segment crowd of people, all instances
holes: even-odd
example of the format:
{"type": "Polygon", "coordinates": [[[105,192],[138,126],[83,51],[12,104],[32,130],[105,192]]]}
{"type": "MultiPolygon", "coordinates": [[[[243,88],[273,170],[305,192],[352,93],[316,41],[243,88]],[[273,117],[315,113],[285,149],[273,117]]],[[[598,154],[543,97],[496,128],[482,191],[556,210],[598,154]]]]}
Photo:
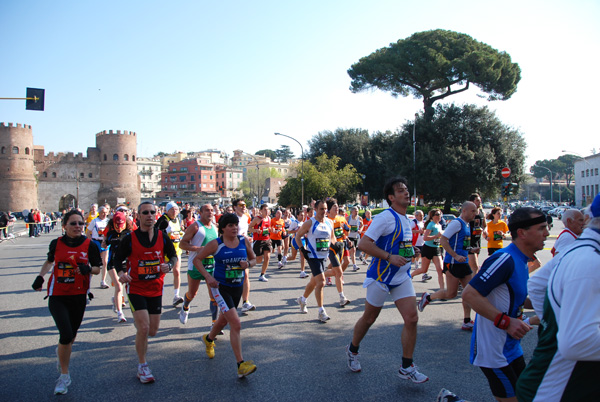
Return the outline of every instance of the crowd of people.
{"type": "MultiPolygon", "coordinates": [[[[142,384],[156,381],[147,361],[149,339],[159,331],[164,283],[173,274],[173,307],[179,308],[180,325],[187,325],[193,300],[197,297],[202,280],[208,288],[207,304],[212,318],[210,331],[201,337],[209,359],[215,358],[215,340],[227,325],[240,379],[256,372],[256,363],[243,357],[239,306],[244,316],[257,308],[250,300],[252,266],[252,278],[267,284],[276,257],[278,270],[299,258],[299,278],[310,278],[297,302],[301,314],[307,314],[311,293],[315,295],[318,322],[325,323],[331,319],[324,306],[324,287],[336,285],[340,308],[352,302],[344,293],[344,273],[350,265],[355,272],[367,265],[364,283],[366,302],[345,351],[349,370],[361,372],[359,346],[390,296],[404,322],[401,339],[402,357],[398,377],[420,384],[430,379],[415,364],[413,357],[417,342],[418,317],[430,303],[458,297],[462,286],[463,330],[472,332],[471,363],[481,369],[496,400],[561,400],[567,392],[582,398],[598,393],[598,384],[583,384],[600,364],[600,300],[593,299],[591,308],[581,310],[573,300],[600,295],[600,195],[587,210],[588,224],[581,212],[563,215],[565,229],[556,241],[553,260],[535,273],[535,253],[543,249],[548,232],[545,215],[535,208],[518,208],[505,223],[496,207],[485,217],[478,193],[462,204],[459,217],[443,227],[440,209],[406,215],[410,200],[406,180],[399,178],[388,181],[382,191],[389,207],[372,218],[369,210],[360,218],[357,207],[345,212],[335,199],[316,200],[294,214],[290,209],[272,210],[266,205],[248,210],[243,199],[236,199],[229,207],[207,204],[195,207],[169,202],[164,208],[147,201],[134,208],[92,205],[87,215],[76,209],[66,212],[62,220],[63,236],[51,242],[47,258],[32,288],[42,290],[45,274],[50,273],[48,281],[49,308],[59,331],[57,359],[61,374],[55,387],[55,394],[65,394],[71,382],[69,364],[72,345],[90,298],[91,275],[100,275],[100,288],[114,287],[113,308],[119,323],[128,322],[122,307],[129,303],[136,329],[135,346],[138,357],[137,376],[142,384]],[[519,341],[540,321],[538,349],[527,366],[519,341]],[[433,278],[427,274],[432,261],[437,272],[439,290],[431,294],[424,292],[418,301],[412,279],[426,281],[433,278]],[[187,289],[182,289],[181,260],[187,254],[187,289]],[[483,238],[487,240],[487,258],[480,257],[483,238]],[[571,273],[577,263],[588,267],[581,273],[571,273]],[[535,308],[536,316],[526,317],[523,308],[535,308]],[[511,244],[505,247],[503,241],[510,232],[511,244]],[[554,370],[569,370],[569,376],[560,375],[554,370]]],[[[438,400],[459,401],[458,396],[443,388],[438,400]]]]}

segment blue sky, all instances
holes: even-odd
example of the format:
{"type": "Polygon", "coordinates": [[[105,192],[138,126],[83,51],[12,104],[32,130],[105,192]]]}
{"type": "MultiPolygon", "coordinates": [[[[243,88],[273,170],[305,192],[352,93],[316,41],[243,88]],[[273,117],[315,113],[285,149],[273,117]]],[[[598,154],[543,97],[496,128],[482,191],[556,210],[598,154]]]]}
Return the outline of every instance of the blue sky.
{"type": "Polygon", "coordinates": [[[509,101],[489,103],[477,97],[477,89],[446,99],[450,102],[486,104],[507,124],[521,130],[528,144],[528,164],[538,159],[559,157],[564,149],[588,156],[593,148],[600,152],[597,118],[600,80],[596,79],[600,56],[600,3],[592,0],[558,1],[342,1],[179,1],[165,2],[143,1],[45,1],[5,0],[0,3],[0,54],[0,97],[25,97],[25,87],[46,88],[46,110],[42,112],[25,111],[24,101],[0,101],[0,121],[33,125],[34,143],[45,147],[46,152],[83,151],[95,144],[95,133],[105,130],[126,130],[138,133],[138,156],[150,156],[160,151],[218,149],[231,153],[235,148],[251,152],[266,148],[275,149],[286,143],[297,156],[301,153],[296,142],[272,135],[276,131],[295,137],[307,147],[308,140],[320,131],[342,128],[364,128],[371,132],[397,129],[423,107],[420,99],[393,98],[385,92],[350,93],[347,69],[362,57],[418,31],[440,28],[463,32],[499,50],[508,52],[523,71],[517,92],[509,101]]]}

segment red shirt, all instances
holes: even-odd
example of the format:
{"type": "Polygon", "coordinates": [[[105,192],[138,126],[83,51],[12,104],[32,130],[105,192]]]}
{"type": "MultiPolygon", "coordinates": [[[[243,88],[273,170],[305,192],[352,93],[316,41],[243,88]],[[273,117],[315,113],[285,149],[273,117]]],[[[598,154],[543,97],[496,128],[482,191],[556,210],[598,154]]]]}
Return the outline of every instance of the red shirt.
{"type": "Polygon", "coordinates": [[[268,217],[263,219],[262,219],[260,223],[255,225],[254,225],[253,229],[261,229],[260,233],[253,232],[253,239],[254,241],[259,240],[269,240],[270,238],[269,231],[270,223],[271,219],[268,217]]]}
{"type": "Polygon", "coordinates": [[[54,256],[54,266],[48,284],[48,295],[52,296],[75,295],[86,294],[89,288],[90,278],[90,274],[86,275],[82,275],[76,272],[77,265],[81,263],[87,265],[88,263],[88,249],[91,240],[88,237],[82,244],[77,247],[69,247],[60,240],[56,242],[56,248],[54,256]]]}
{"type": "Polygon", "coordinates": [[[156,233],[157,238],[153,246],[148,248],[141,245],[137,236],[137,232],[131,232],[131,253],[128,258],[127,273],[132,277],[132,281],[127,285],[127,293],[148,297],[153,297],[162,296],[164,280],[164,275],[160,269],[160,264],[164,263],[163,243],[163,231],[159,230],[156,233]]]}

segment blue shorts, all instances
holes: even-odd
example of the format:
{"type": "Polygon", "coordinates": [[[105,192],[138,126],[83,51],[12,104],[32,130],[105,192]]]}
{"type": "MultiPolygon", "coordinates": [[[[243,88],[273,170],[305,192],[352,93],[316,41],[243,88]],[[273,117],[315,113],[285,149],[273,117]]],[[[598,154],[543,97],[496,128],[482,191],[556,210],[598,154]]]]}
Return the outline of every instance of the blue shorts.
{"type": "Polygon", "coordinates": [[[107,251],[110,247],[110,245],[106,248],[102,248],[101,246],[102,242],[98,240],[92,239],[90,240],[95,243],[98,247],[100,251],[100,253],[107,251]]]}

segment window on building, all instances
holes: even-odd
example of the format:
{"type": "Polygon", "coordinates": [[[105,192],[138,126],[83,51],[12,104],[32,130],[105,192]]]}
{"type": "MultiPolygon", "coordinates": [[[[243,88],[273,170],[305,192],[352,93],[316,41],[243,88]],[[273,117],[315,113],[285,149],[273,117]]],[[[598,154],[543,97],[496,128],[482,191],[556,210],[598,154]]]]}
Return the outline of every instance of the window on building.
{"type": "Polygon", "coordinates": [[[118,161],[119,159],[118,154],[114,154],[113,157],[113,161],[118,161]]]}
{"type": "Polygon", "coordinates": [[[129,159],[129,158],[128,154],[124,154],[124,158],[123,156],[124,161],[128,161],[129,159]]]}
{"type": "Polygon", "coordinates": [[[595,175],[598,176],[599,174],[599,169],[597,168],[595,168],[595,175]]]}
{"type": "Polygon", "coordinates": [[[88,178],[93,178],[93,174],[91,173],[89,173],[88,176],[88,178]]]}
{"type": "Polygon", "coordinates": [[[108,155],[104,154],[103,159],[105,161],[107,161],[107,156],[108,155]]]}
{"type": "Polygon", "coordinates": [[[586,185],[586,193],[589,197],[590,193],[589,185],[586,185]]]}
{"type": "Polygon", "coordinates": [[[56,178],[57,177],[56,172],[52,172],[52,178],[56,178]]]}
{"type": "Polygon", "coordinates": [[[80,174],[80,178],[84,178],[84,174],[82,171],[80,174]]]}
{"type": "Polygon", "coordinates": [[[586,169],[586,177],[589,177],[589,169],[586,169]]]}
{"type": "Polygon", "coordinates": [[[581,177],[585,177],[585,174],[583,170],[581,172],[581,177]]]}
{"type": "Polygon", "coordinates": [[[43,177],[46,178],[48,177],[47,172],[43,172],[43,177]]]}
{"type": "Polygon", "coordinates": [[[25,154],[28,155],[30,154],[30,150],[27,146],[25,149],[25,154]]]}
{"type": "Polygon", "coordinates": [[[132,161],[133,161],[137,160],[135,159],[135,155],[132,155],[132,161]]]}
{"type": "Polygon", "coordinates": [[[183,176],[179,176],[179,180],[180,182],[184,182],[186,181],[186,177],[184,174],[183,176]]]}
{"type": "Polygon", "coordinates": [[[207,175],[203,175],[203,179],[207,179],[207,175]]]}
{"type": "Polygon", "coordinates": [[[15,145],[12,149],[12,153],[14,154],[18,154],[19,152],[19,148],[16,146],[15,145]]]}
{"type": "Polygon", "coordinates": [[[204,188],[206,188],[206,183],[203,183],[202,186],[204,188]]]}
{"type": "Polygon", "coordinates": [[[596,196],[599,192],[599,184],[596,184],[595,187],[595,194],[596,196]]]}
{"type": "Polygon", "coordinates": [[[195,175],[193,174],[191,175],[190,176],[190,181],[195,181],[195,175]]]}
{"type": "Polygon", "coordinates": [[[6,152],[6,147],[2,146],[4,147],[2,147],[0,152],[2,153],[0,154],[5,154],[6,152]]]}
{"type": "Polygon", "coordinates": [[[196,188],[195,184],[191,183],[193,184],[190,184],[190,189],[193,190],[196,188]]]}
{"type": "Polygon", "coordinates": [[[174,176],[170,176],[170,180],[171,182],[175,182],[176,181],[176,177],[174,176]]]}
{"type": "Polygon", "coordinates": [[[172,168],[172,172],[177,172],[177,168],[173,167],[175,168],[172,168]]]}
{"type": "Polygon", "coordinates": [[[213,180],[213,175],[210,175],[210,180],[213,180]]]}
{"type": "Polygon", "coordinates": [[[210,188],[214,188],[214,185],[212,184],[210,184],[210,188]]]}

